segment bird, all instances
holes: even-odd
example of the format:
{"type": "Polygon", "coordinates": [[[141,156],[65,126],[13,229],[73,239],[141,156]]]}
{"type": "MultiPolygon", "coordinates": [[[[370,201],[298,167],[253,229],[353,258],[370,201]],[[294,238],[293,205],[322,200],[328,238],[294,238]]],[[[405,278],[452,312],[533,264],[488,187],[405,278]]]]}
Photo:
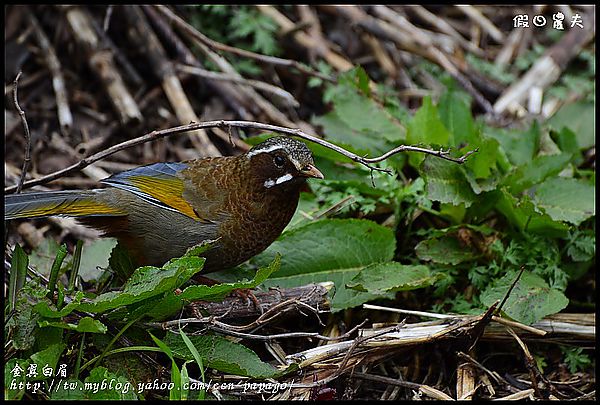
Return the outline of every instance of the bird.
{"type": "Polygon", "coordinates": [[[304,143],[286,136],[277,136],[266,139],[241,155],[194,159],[181,162],[155,163],[114,174],[100,182],[110,187],[87,190],[48,191],[5,195],[5,220],[46,217],[55,215],[74,217],[84,225],[101,230],[102,236],[116,238],[127,251],[137,266],[149,265],[160,266],[173,258],[182,256],[189,248],[207,241],[215,241],[202,256],[206,258],[202,274],[237,266],[263,251],[282,233],[294,214],[298,204],[300,193],[309,178],[324,179],[323,175],[315,165],[311,151],[304,143]]]}

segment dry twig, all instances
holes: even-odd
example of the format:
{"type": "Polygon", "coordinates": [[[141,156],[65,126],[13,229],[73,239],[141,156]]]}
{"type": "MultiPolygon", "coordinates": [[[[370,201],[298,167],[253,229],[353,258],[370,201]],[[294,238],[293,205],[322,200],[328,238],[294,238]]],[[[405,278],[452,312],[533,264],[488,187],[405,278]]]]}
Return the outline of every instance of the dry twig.
{"type": "MultiPolygon", "coordinates": [[[[33,180],[26,181],[23,186],[28,188],[36,185],[43,184],[86,167],[95,162],[122,150],[154,140],[178,133],[214,127],[228,128],[230,127],[245,128],[276,132],[298,137],[318,144],[335,151],[348,158],[367,167],[372,170],[385,172],[391,174],[390,170],[377,167],[373,165],[386,159],[395,154],[407,151],[429,154],[440,158],[460,164],[464,163],[471,154],[475,153],[477,149],[469,152],[458,158],[451,157],[448,150],[441,149],[437,151],[420,147],[405,145],[401,145],[378,157],[368,158],[357,155],[343,148],[312,135],[306,134],[302,130],[248,121],[236,121],[218,120],[190,124],[161,130],[157,130],[142,136],[117,144],[86,158],[68,167],[33,180]]],[[[6,193],[12,192],[17,188],[14,186],[5,188],[6,193]]]]}

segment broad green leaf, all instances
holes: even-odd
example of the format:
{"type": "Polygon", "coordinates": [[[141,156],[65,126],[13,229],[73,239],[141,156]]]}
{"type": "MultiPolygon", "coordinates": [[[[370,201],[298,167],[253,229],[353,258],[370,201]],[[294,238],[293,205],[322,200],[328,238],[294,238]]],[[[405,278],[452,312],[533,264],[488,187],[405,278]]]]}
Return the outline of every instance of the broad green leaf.
{"type": "Polygon", "coordinates": [[[26,287],[22,289],[17,296],[16,306],[13,314],[7,324],[12,330],[12,343],[14,348],[18,350],[26,350],[32,347],[35,341],[34,331],[37,327],[37,321],[39,317],[38,313],[33,308],[34,303],[30,302],[31,297],[25,291],[26,287]]]}
{"type": "MultiPolygon", "coordinates": [[[[499,152],[499,145],[498,141],[492,138],[481,138],[476,140],[463,150],[475,150],[477,147],[477,152],[468,157],[465,167],[473,172],[475,179],[486,179],[490,177],[497,165],[497,161],[499,152]]],[[[473,187],[474,191],[477,193],[477,188],[473,187]]]]}
{"type": "Polygon", "coordinates": [[[27,391],[28,395],[31,391],[26,389],[27,378],[25,377],[27,369],[29,365],[29,360],[13,358],[5,361],[4,372],[4,400],[20,400],[27,391]]]}
{"type": "Polygon", "coordinates": [[[455,265],[467,261],[475,260],[479,255],[470,247],[462,245],[457,238],[448,235],[438,238],[432,238],[422,241],[415,247],[415,251],[419,259],[436,263],[455,265]]]}
{"type": "Polygon", "coordinates": [[[547,178],[555,175],[562,171],[572,158],[572,155],[568,153],[562,153],[557,155],[553,155],[537,156],[530,162],[519,167],[503,181],[503,184],[508,186],[511,192],[515,194],[543,181],[547,178]]]}
{"type": "Polygon", "coordinates": [[[31,360],[30,364],[37,364],[37,369],[38,375],[34,377],[30,377],[29,379],[36,381],[52,379],[42,373],[44,370],[50,368],[56,372],[59,359],[67,346],[65,343],[58,343],[49,346],[45,349],[29,356],[31,360]]]}
{"type": "Polygon", "coordinates": [[[577,156],[580,148],[577,142],[576,134],[567,127],[563,127],[560,131],[551,131],[550,134],[553,140],[557,145],[562,152],[569,153],[577,156]]]}
{"type": "Polygon", "coordinates": [[[513,196],[504,189],[501,189],[498,199],[496,202],[496,208],[518,229],[523,232],[529,232],[554,237],[563,237],[567,235],[568,228],[565,224],[555,221],[548,215],[535,206],[527,195],[523,196],[520,200],[513,196]]]}
{"type": "Polygon", "coordinates": [[[454,141],[453,146],[464,145],[468,145],[468,149],[473,148],[478,141],[479,135],[473,119],[469,102],[464,93],[456,91],[453,86],[440,97],[438,106],[440,118],[446,128],[453,136],[454,141]]]}
{"type": "Polygon", "coordinates": [[[425,180],[426,184],[427,197],[432,200],[455,205],[464,204],[467,209],[475,201],[476,196],[467,180],[461,167],[456,163],[444,160],[434,156],[427,156],[420,167],[420,171],[425,180]]]}
{"type": "Polygon", "coordinates": [[[486,135],[495,139],[499,142],[506,155],[512,164],[519,166],[529,163],[537,153],[538,149],[539,141],[541,135],[539,126],[535,120],[531,127],[527,131],[511,129],[505,129],[489,127],[486,128],[486,135]]]}
{"type": "Polygon", "coordinates": [[[559,110],[548,122],[555,130],[560,130],[564,127],[568,128],[576,135],[578,144],[580,149],[585,149],[595,145],[595,120],[596,110],[594,104],[584,101],[578,101],[578,102],[567,104],[560,108],[559,110]]]}
{"type": "Polygon", "coordinates": [[[79,332],[98,333],[106,333],[107,327],[101,322],[90,317],[84,317],[76,324],[64,322],[52,322],[44,320],[39,322],[39,326],[44,327],[48,326],[71,330],[79,332]]]}
{"type": "Polygon", "coordinates": [[[595,215],[595,187],[588,182],[571,178],[566,178],[559,177],[549,179],[542,183],[537,189],[535,193],[535,199],[538,205],[543,208],[552,219],[564,221],[577,225],[589,218],[595,215]]]}
{"type": "MultiPolygon", "coordinates": [[[[537,275],[525,271],[515,286],[502,309],[510,317],[520,322],[527,324],[531,324],[536,322],[548,315],[554,314],[559,312],[566,307],[569,301],[560,290],[551,289],[545,281],[537,275]]],[[[497,300],[502,300],[510,288],[518,273],[515,271],[510,271],[505,276],[491,284],[480,296],[481,302],[485,305],[490,306],[497,300]]]]}
{"type": "Polygon", "coordinates": [[[313,118],[313,123],[323,127],[323,131],[327,138],[343,145],[354,152],[363,154],[368,152],[372,156],[379,153],[383,153],[390,149],[390,142],[395,144],[406,138],[406,129],[382,106],[369,98],[370,90],[368,86],[368,78],[362,69],[355,69],[339,76],[337,85],[329,85],[324,96],[325,101],[333,103],[333,110],[322,116],[313,118]]]}
{"type": "MultiPolygon", "coordinates": [[[[433,105],[431,98],[428,96],[423,99],[423,104],[415,114],[408,124],[407,129],[407,144],[414,145],[442,146],[446,148],[455,144],[452,135],[446,128],[440,118],[437,107],[433,105]]],[[[422,154],[412,153],[409,157],[409,161],[413,167],[418,167],[425,158],[422,154]]]]}
{"type": "Polygon", "coordinates": [[[142,301],[151,297],[159,295],[168,291],[173,291],[187,281],[195,274],[201,271],[205,260],[204,258],[196,257],[183,257],[171,260],[161,268],[150,266],[138,268],[124,286],[122,291],[115,291],[102,294],[89,302],[83,302],[79,304],[79,310],[96,313],[103,312],[112,309],[142,301]]]}
{"type": "Polygon", "coordinates": [[[325,219],[296,228],[284,233],[264,252],[253,259],[254,264],[264,265],[278,252],[282,254],[281,268],[277,275],[263,283],[267,287],[280,286],[285,288],[326,281],[334,281],[336,290],[331,303],[334,311],[361,304],[376,297],[371,294],[349,290],[344,286],[348,282],[365,267],[372,264],[390,261],[393,257],[395,248],[395,239],[391,230],[371,221],[351,219],[325,219]]]}
{"type": "Polygon", "coordinates": [[[119,278],[124,281],[127,280],[134,271],[136,267],[135,266],[133,260],[126,249],[119,242],[112,250],[110,254],[109,261],[110,267],[119,278]]]}
{"type": "Polygon", "coordinates": [[[72,299],[73,300],[59,310],[54,307],[54,304],[50,304],[50,300],[45,300],[40,302],[35,305],[35,311],[40,315],[46,318],[59,318],[63,317],[67,315],[78,308],[81,302],[84,298],[84,292],[78,291],[72,299]]]}
{"type": "Polygon", "coordinates": [[[267,265],[259,269],[252,280],[244,280],[233,283],[228,283],[218,284],[210,286],[206,285],[198,285],[190,286],[184,289],[179,296],[182,300],[196,300],[213,301],[222,299],[234,290],[239,289],[247,289],[254,288],[264,282],[271,274],[279,269],[280,265],[280,257],[276,255],[276,257],[267,265]]]}
{"type": "Polygon", "coordinates": [[[391,292],[412,290],[429,286],[435,282],[439,277],[431,274],[429,268],[423,265],[403,265],[397,262],[388,262],[375,264],[366,267],[351,280],[346,286],[357,291],[369,292],[376,295],[391,292]]]}
{"type": "Polygon", "coordinates": [[[117,243],[117,240],[112,238],[102,238],[93,241],[84,247],[84,254],[82,255],[78,274],[82,279],[84,281],[89,282],[93,280],[97,280],[102,274],[103,269],[107,268],[109,264],[109,260],[111,252],[117,243]]]}
{"type": "MultiPolygon", "coordinates": [[[[197,350],[197,354],[201,357],[203,364],[207,367],[226,373],[235,375],[261,379],[268,378],[276,378],[282,375],[291,369],[283,370],[279,370],[268,364],[263,362],[253,351],[242,345],[231,341],[223,337],[211,335],[192,335],[188,337],[197,350]]],[[[168,332],[163,342],[171,349],[173,356],[187,360],[194,360],[194,356],[190,351],[186,344],[178,333],[168,332]]]]}
{"type": "Polygon", "coordinates": [[[29,258],[31,266],[37,269],[37,271],[44,275],[49,275],[53,263],[59,249],[59,245],[54,239],[50,238],[46,238],[42,240],[39,246],[34,249],[29,258]]]}
{"type": "Polygon", "coordinates": [[[175,294],[174,291],[168,291],[160,301],[150,300],[146,305],[142,305],[138,310],[150,317],[154,319],[163,319],[168,316],[178,312],[187,302],[199,300],[208,301],[214,301],[221,300],[235,289],[249,289],[254,288],[263,283],[271,274],[279,269],[280,263],[280,257],[276,256],[272,262],[256,271],[253,278],[235,282],[216,284],[211,286],[205,285],[194,285],[186,287],[180,294],[175,294]]]}

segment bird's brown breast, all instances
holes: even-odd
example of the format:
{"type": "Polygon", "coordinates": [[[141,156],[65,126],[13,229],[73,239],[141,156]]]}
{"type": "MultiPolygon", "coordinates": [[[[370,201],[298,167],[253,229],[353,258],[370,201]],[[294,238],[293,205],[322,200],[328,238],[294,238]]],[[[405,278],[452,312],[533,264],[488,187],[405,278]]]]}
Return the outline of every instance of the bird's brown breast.
{"type": "Polygon", "coordinates": [[[252,168],[247,166],[248,162],[241,157],[210,159],[210,166],[206,159],[190,162],[189,174],[183,173],[192,183],[196,183],[197,187],[193,187],[197,194],[190,200],[198,214],[208,220],[217,222],[217,233],[218,241],[213,249],[208,252],[204,273],[232,267],[245,261],[266,249],[281,233],[291,219],[297,207],[300,189],[303,181],[266,189],[263,179],[256,177],[252,168]],[[211,207],[207,209],[207,201],[211,207]]]}

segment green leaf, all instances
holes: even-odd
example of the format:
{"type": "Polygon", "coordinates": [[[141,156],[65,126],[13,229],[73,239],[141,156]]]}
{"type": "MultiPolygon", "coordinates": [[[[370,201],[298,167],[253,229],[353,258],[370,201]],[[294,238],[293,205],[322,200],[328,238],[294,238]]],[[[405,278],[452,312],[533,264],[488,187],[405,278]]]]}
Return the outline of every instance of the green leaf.
{"type": "Polygon", "coordinates": [[[38,375],[29,379],[36,381],[44,380],[48,380],[52,377],[44,376],[43,371],[50,368],[56,372],[58,362],[63,352],[67,346],[65,343],[58,343],[49,346],[45,349],[30,356],[31,362],[30,364],[37,364],[37,369],[38,375]]]}
{"type": "MultiPolygon", "coordinates": [[[[188,337],[202,359],[202,362],[205,366],[225,373],[254,378],[277,378],[292,369],[283,370],[279,370],[268,364],[261,361],[259,357],[251,350],[242,345],[219,336],[205,335],[193,335],[188,337]]],[[[172,350],[173,356],[187,360],[194,360],[194,356],[190,351],[180,334],[168,332],[163,342],[172,350]]]]}
{"type": "MultiPolygon", "coordinates": [[[[468,150],[474,150],[478,148],[477,152],[470,156],[464,166],[472,171],[475,179],[486,179],[490,177],[497,165],[497,160],[499,157],[499,145],[498,141],[492,138],[482,138],[474,141],[469,145],[468,150]]],[[[473,186],[473,190],[478,194],[478,189],[473,186]]],[[[482,190],[486,192],[490,190],[482,190]]]]}
{"type": "Polygon", "coordinates": [[[295,228],[283,234],[264,252],[254,258],[253,262],[259,265],[266,263],[278,252],[282,254],[281,268],[276,277],[269,279],[263,284],[267,287],[279,286],[285,288],[327,281],[334,281],[336,290],[331,303],[333,311],[358,305],[378,297],[371,294],[347,289],[345,285],[366,266],[392,260],[395,248],[395,239],[392,231],[372,221],[351,219],[325,219],[295,228]]]}
{"type": "Polygon", "coordinates": [[[447,235],[440,238],[431,238],[420,242],[415,248],[416,253],[420,260],[431,261],[437,263],[455,265],[467,261],[471,261],[480,256],[469,247],[461,245],[458,239],[449,235],[447,235]]]}
{"type": "Polygon", "coordinates": [[[234,290],[239,289],[247,289],[254,288],[262,283],[274,272],[280,268],[280,256],[276,254],[276,257],[267,265],[259,269],[252,280],[245,280],[233,283],[226,283],[209,286],[205,285],[196,285],[187,287],[179,296],[182,300],[198,300],[213,301],[222,299],[234,290]]]}
{"type": "Polygon", "coordinates": [[[65,322],[52,322],[44,320],[39,321],[39,326],[44,327],[48,326],[71,330],[79,332],[100,333],[107,333],[107,327],[101,322],[90,317],[84,317],[76,324],[69,323],[65,322]]]}
{"type": "Polygon", "coordinates": [[[576,135],[578,144],[580,149],[585,149],[595,145],[595,119],[596,111],[594,103],[580,101],[562,106],[559,110],[548,122],[555,130],[560,130],[564,127],[568,128],[576,135]]]}
{"type": "MultiPolygon", "coordinates": [[[[408,144],[412,145],[421,144],[432,146],[434,145],[447,147],[454,144],[451,133],[446,128],[440,118],[437,107],[433,105],[431,98],[428,96],[423,99],[422,105],[410,121],[407,127],[407,134],[406,139],[408,144]]],[[[412,153],[409,157],[409,161],[413,167],[419,167],[424,158],[423,154],[412,153]]]]}
{"type": "Polygon", "coordinates": [[[464,144],[469,146],[469,148],[473,148],[478,141],[479,135],[472,116],[468,97],[465,93],[457,91],[452,87],[441,96],[438,105],[440,118],[447,130],[453,135],[454,145],[456,146],[464,144]]]}
{"type": "Polygon", "coordinates": [[[173,384],[173,388],[170,389],[169,396],[169,400],[180,400],[182,395],[181,384],[181,374],[179,369],[175,361],[171,348],[166,344],[156,337],[150,333],[151,337],[157,346],[170,358],[172,363],[171,372],[171,380],[173,384]]]}
{"type": "Polygon", "coordinates": [[[9,283],[8,298],[10,305],[10,310],[15,310],[17,301],[20,292],[25,282],[29,258],[28,257],[23,250],[20,245],[16,244],[13,251],[13,256],[11,262],[9,283]]]}
{"type": "Polygon", "coordinates": [[[519,166],[529,163],[537,153],[540,137],[541,135],[539,126],[535,120],[528,131],[509,129],[486,127],[486,135],[495,139],[498,141],[512,164],[519,166]]]}
{"type": "Polygon", "coordinates": [[[535,206],[527,195],[523,196],[520,200],[514,197],[503,188],[499,192],[498,198],[496,202],[496,208],[501,213],[514,225],[522,232],[529,232],[554,237],[562,237],[567,236],[568,226],[560,222],[555,221],[548,215],[535,206]]]}
{"type": "Polygon", "coordinates": [[[572,158],[572,155],[568,153],[562,153],[555,155],[551,155],[537,156],[530,162],[519,167],[512,173],[504,179],[503,184],[508,186],[511,192],[515,194],[543,181],[544,179],[557,174],[565,168],[572,158]]]}
{"type": "Polygon", "coordinates": [[[333,110],[322,116],[313,119],[314,124],[321,125],[326,136],[337,143],[342,144],[350,150],[357,153],[368,153],[372,155],[385,152],[390,148],[390,143],[397,143],[405,138],[405,128],[387,112],[385,108],[368,97],[369,91],[364,91],[368,86],[368,77],[359,68],[341,75],[337,85],[329,86],[326,93],[328,100],[333,102],[333,110]]]}
{"type": "Polygon", "coordinates": [[[135,268],[133,261],[128,252],[119,242],[112,250],[110,254],[109,261],[110,267],[121,280],[127,280],[132,273],[134,272],[135,268]]]}
{"type": "Polygon", "coordinates": [[[117,240],[112,238],[102,238],[93,241],[85,247],[85,253],[81,259],[78,275],[82,278],[83,281],[89,282],[93,280],[97,280],[101,275],[103,270],[107,268],[109,264],[109,258],[113,249],[117,245],[117,240]]]}
{"type": "Polygon", "coordinates": [[[538,187],[535,193],[535,200],[539,206],[543,208],[552,219],[564,221],[577,225],[589,218],[595,215],[595,187],[588,182],[571,178],[556,177],[547,180],[538,187]]]}
{"type": "Polygon", "coordinates": [[[7,323],[7,325],[12,329],[12,339],[13,347],[18,350],[26,350],[32,347],[35,342],[34,332],[37,327],[37,321],[39,317],[38,313],[33,308],[34,303],[30,302],[31,298],[25,291],[27,286],[18,293],[15,309],[13,315],[7,323]]]}
{"type": "Polygon", "coordinates": [[[391,292],[412,290],[427,287],[434,283],[439,278],[431,274],[428,267],[423,265],[405,265],[395,262],[373,264],[366,267],[351,280],[346,286],[349,288],[359,291],[368,292],[377,295],[391,292]]]}
{"type": "Polygon", "coordinates": [[[424,177],[426,184],[427,197],[432,200],[448,203],[455,205],[464,204],[467,209],[475,201],[476,196],[466,178],[462,169],[458,164],[433,156],[427,156],[420,167],[420,173],[424,177]]]}
{"type": "Polygon", "coordinates": [[[161,268],[150,266],[138,268],[124,286],[122,291],[115,291],[102,294],[89,302],[81,302],[78,309],[83,311],[97,313],[142,301],[151,297],[159,295],[168,291],[173,291],[187,281],[195,274],[201,271],[205,260],[204,258],[184,256],[180,258],[171,260],[161,268]]]}
{"type": "MultiPolygon", "coordinates": [[[[551,289],[545,281],[540,277],[534,274],[528,272],[524,272],[509,296],[502,309],[507,315],[519,322],[530,325],[549,315],[557,313],[566,307],[569,301],[561,291],[555,289],[551,289]]],[[[493,283],[481,294],[480,298],[482,303],[487,306],[491,305],[497,300],[502,300],[509,290],[517,275],[517,271],[510,271],[505,276],[493,283]]]]}
{"type": "Polygon", "coordinates": [[[254,288],[263,283],[271,274],[279,269],[280,263],[280,257],[277,255],[273,261],[267,266],[260,268],[255,274],[253,279],[236,282],[216,284],[211,286],[205,285],[194,285],[186,287],[180,294],[175,294],[172,290],[167,292],[164,296],[158,303],[153,300],[148,303],[146,308],[141,308],[142,312],[154,319],[163,319],[168,316],[178,312],[186,302],[199,300],[208,301],[214,301],[221,300],[235,289],[249,289],[254,288]]]}
{"type": "Polygon", "coordinates": [[[27,390],[26,389],[27,378],[25,377],[27,368],[30,365],[28,360],[13,358],[6,361],[4,368],[4,400],[21,400],[27,390]],[[17,372],[20,368],[21,372],[17,372]],[[22,385],[22,388],[18,388],[22,385]]]}
{"type": "Polygon", "coordinates": [[[49,275],[51,270],[52,265],[59,249],[59,245],[54,239],[50,238],[45,238],[32,252],[29,259],[31,266],[37,269],[37,271],[44,275],[49,275]]]}

